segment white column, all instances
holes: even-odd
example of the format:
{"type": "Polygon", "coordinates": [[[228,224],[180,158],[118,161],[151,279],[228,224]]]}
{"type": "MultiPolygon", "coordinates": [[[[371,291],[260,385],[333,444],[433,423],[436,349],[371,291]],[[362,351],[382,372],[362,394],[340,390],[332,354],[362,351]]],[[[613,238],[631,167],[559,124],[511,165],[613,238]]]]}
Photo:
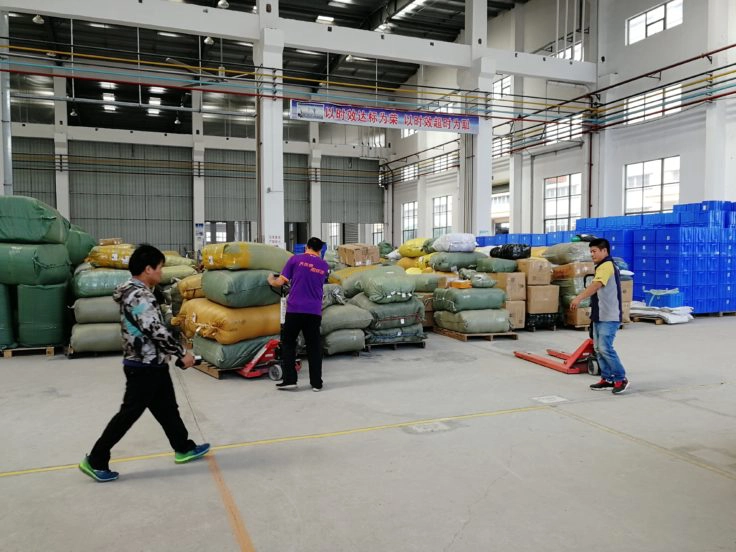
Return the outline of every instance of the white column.
{"type": "MultiPolygon", "coordinates": [[[[68,122],[66,101],[59,100],[54,102],[54,136],[55,180],[56,207],[60,214],[70,220],[70,190],[68,164],[64,169],[58,161],[68,155],[68,135],[67,128],[68,122]]],[[[53,77],[54,92],[54,96],[58,98],[66,98],[66,79],[62,77],[53,77]]]]}
{"type": "Polygon", "coordinates": [[[432,230],[433,223],[431,211],[432,205],[431,198],[428,197],[427,189],[426,176],[419,176],[417,182],[416,190],[417,204],[417,237],[432,237],[432,230]]]}
{"type": "Polygon", "coordinates": [[[259,196],[259,216],[258,241],[285,248],[284,233],[283,131],[283,107],[281,97],[283,93],[281,74],[283,59],[284,36],[282,30],[266,26],[278,8],[277,2],[258,1],[259,15],[263,14],[261,21],[261,39],[254,47],[254,61],[262,76],[258,80],[259,91],[257,123],[258,127],[257,159],[259,196]],[[271,13],[266,13],[266,4],[271,9],[271,13]]]}
{"type": "MultiPolygon", "coordinates": [[[[9,72],[5,70],[0,73],[0,141],[3,151],[0,157],[0,174],[3,179],[3,184],[0,188],[0,195],[13,195],[12,152],[11,121],[10,98],[10,83],[9,72]]],[[[9,19],[8,12],[0,12],[0,37],[9,37],[9,19]]],[[[0,38],[0,46],[6,52],[9,43],[8,38],[0,38]]],[[[1,66],[4,70],[9,67],[6,59],[1,66]]]]}
{"type": "Polygon", "coordinates": [[[203,117],[201,112],[202,98],[202,92],[192,91],[192,135],[193,143],[192,158],[194,171],[193,186],[193,241],[194,255],[196,259],[200,259],[201,251],[205,244],[205,180],[204,171],[205,149],[205,142],[203,128],[203,117]]]}
{"type": "Polygon", "coordinates": [[[525,205],[531,205],[530,190],[528,184],[524,179],[524,157],[519,153],[511,155],[509,162],[509,180],[510,202],[510,218],[509,233],[521,233],[523,225],[525,205]]]}
{"type": "Polygon", "coordinates": [[[311,150],[309,161],[310,197],[310,236],[315,236],[326,241],[322,236],[323,232],[321,205],[321,160],[322,152],[319,150],[311,150]]]}

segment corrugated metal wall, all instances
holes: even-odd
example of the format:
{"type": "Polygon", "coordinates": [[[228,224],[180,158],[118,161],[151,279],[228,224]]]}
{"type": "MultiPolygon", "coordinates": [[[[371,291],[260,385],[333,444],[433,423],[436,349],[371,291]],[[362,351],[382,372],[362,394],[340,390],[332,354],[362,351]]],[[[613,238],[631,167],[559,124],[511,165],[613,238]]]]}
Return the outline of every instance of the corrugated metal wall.
{"type": "Polygon", "coordinates": [[[191,148],[77,141],[69,141],[70,198],[71,221],[97,237],[121,237],[128,243],[146,242],[164,249],[191,250],[193,237],[192,190],[193,185],[191,148]]]}
{"type": "Polygon", "coordinates": [[[378,161],[349,158],[323,156],[321,163],[321,175],[322,219],[326,222],[359,223],[378,223],[383,222],[383,191],[378,185],[378,161]]]}
{"type": "Polygon", "coordinates": [[[256,172],[256,162],[255,151],[245,151],[205,149],[205,221],[256,221],[258,214],[256,172]]]}
{"type": "Polygon", "coordinates": [[[299,154],[287,154],[284,154],[284,194],[285,222],[309,222],[310,214],[310,189],[308,169],[308,156],[299,154]]]}
{"type": "Polygon", "coordinates": [[[55,170],[54,165],[54,143],[52,139],[12,137],[12,154],[14,189],[14,194],[32,197],[40,200],[56,208],[55,170]]]}

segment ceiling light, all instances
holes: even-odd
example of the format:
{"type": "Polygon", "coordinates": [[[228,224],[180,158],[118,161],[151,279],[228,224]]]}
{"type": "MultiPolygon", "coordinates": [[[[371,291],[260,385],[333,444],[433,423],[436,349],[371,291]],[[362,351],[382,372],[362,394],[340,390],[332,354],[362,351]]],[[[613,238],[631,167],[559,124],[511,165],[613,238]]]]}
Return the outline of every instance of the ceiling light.
{"type": "Polygon", "coordinates": [[[161,98],[154,97],[150,97],[149,100],[149,105],[161,106],[161,98]]]}
{"type": "Polygon", "coordinates": [[[116,83],[108,82],[101,82],[100,84],[101,88],[105,89],[112,90],[116,89],[117,87],[116,83]]]}
{"type": "Polygon", "coordinates": [[[313,55],[318,56],[322,55],[321,53],[313,51],[298,49],[297,48],[296,52],[308,55],[313,55]]]}
{"type": "Polygon", "coordinates": [[[78,112],[77,114],[75,107],[72,107],[72,109],[69,115],[71,117],[76,117],[78,116],[78,112]]]}
{"type": "Polygon", "coordinates": [[[151,87],[150,86],[149,91],[151,94],[164,94],[166,90],[164,88],[160,87],[151,87]]]}
{"type": "Polygon", "coordinates": [[[147,111],[148,115],[152,116],[156,116],[159,115],[161,110],[159,109],[154,109],[149,108],[147,111]]]}
{"type": "Polygon", "coordinates": [[[212,37],[208,36],[204,39],[203,43],[209,46],[213,45],[215,41],[214,40],[212,37]]]}
{"type": "Polygon", "coordinates": [[[107,102],[114,102],[115,100],[115,95],[112,93],[103,93],[102,96],[103,100],[107,102]]]}
{"type": "Polygon", "coordinates": [[[9,12],[8,15],[10,17],[21,17],[21,15],[17,13],[9,12]]]}
{"type": "Polygon", "coordinates": [[[110,26],[106,24],[96,23],[89,23],[90,28],[91,27],[98,28],[106,29],[111,27],[110,26]]]}
{"type": "Polygon", "coordinates": [[[104,110],[108,112],[114,112],[117,110],[117,106],[111,105],[103,105],[104,110]]]}
{"type": "Polygon", "coordinates": [[[405,7],[393,16],[395,18],[401,18],[409,15],[413,10],[417,9],[423,5],[428,1],[426,0],[415,0],[405,7]]]}
{"type": "Polygon", "coordinates": [[[160,31],[156,33],[161,36],[173,38],[178,38],[180,35],[174,33],[166,32],[162,32],[160,31]]]}
{"type": "Polygon", "coordinates": [[[177,115],[175,120],[174,123],[176,125],[180,125],[181,123],[181,122],[178,115],[177,115]]]}
{"type": "Polygon", "coordinates": [[[381,32],[386,32],[390,31],[391,25],[390,23],[383,23],[375,29],[376,31],[381,32]]]}
{"type": "Polygon", "coordinates": [[[251,11],[253,12],[251,13],[257,14],[257,5],[253,7],[251,11]]]}
{"type": "Polygon", "coordinates": [[[226,9],[230,6],[228,1],[226,0],[219,0],[217,4],[217,7],[222,9],[226,9]]]}
{"type": "Polygon", "coordinates": [[[32,18],[32,22],[36,24],[40,25],[44,24],[45,20],[44,19],[41,15],[37,14],[32,18]]]}
{"type": "Polygon", "coordinates": [[[248,47],[253,47],[253,43],[249,42],[236,42],[236,44],[241,46],[248,47]]]}
{"type": "Polygon", "coordinates": [[[332,1],[328,2],[328,6],[335,7],[345,8],[350,4],[352,4],[352,0],[330,0],[332,1]]]}
{"type": "Polygon", "coordinates": [[[334,23],[334,17],[321,15],[318,15],[316,22],[326,24],[330,24],[334,23]]]}

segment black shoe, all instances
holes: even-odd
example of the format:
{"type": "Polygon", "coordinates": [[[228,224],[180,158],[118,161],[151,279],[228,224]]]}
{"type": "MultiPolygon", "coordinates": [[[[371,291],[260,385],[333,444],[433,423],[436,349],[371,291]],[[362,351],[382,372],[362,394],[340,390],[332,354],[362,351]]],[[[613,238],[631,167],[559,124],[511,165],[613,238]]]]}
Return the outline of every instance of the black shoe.
{"type": "Polygon", "coordinates": [[[615,382],[612,391],[613,394],[621,394],[625,392],[628,388],[629,387],[629,383],[627,379],[617,382],[615,382]]]}
{"type": "Polygon", "coordinates": [[[298,387],[297,383],[288,383],[283,382],[276,384],[276,388],[279,390],[296,390],[298,387]]]}
{"type": "Polygon", "coordinates": [[[608,381],[602,378],[599,382],[594,384],[590,385],[590,389],[593,390],[603,390],[614,387],[614,383],[608,381]]]}

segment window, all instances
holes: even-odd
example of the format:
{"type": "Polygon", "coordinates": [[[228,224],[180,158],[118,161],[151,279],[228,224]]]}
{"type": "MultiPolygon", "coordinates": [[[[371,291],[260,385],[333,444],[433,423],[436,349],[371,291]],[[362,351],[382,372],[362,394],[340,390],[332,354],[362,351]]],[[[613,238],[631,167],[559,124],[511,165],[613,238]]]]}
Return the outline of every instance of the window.
{"type": "Polygon", "coordinates": [[[452,196],[433,197],[433,238],[436,238],[450,232],[452,228],[452,196]]]}
{"type": "Polygon", "coordinates": [[[511,85],[512,81],[511,76],[507,76],[503,78],[492,83],[491,95],[491,99],[494,100],[503,98],[503,97],[511,94],[511,85]]]}
{"type": "Polygon", "coordinates": [[[625,214],[659,213],[672,211],[673,205],[679,201],[680,174],[680,156],[676,156],[667,158],[625,165],[625,214]]]}
{"type": "Polygon", "coordinates": [[[329,223],[329,245],[331,249],[336,249],[340,244],[340,223],[329,223]]]}
{"type": "Polygon", "coordinates": [[[432,159],[432,172],[435,173],[446,171],[453,167],[453,161],[457,162],[457,154],[446,154],[437,156],[432,159]]]}
{"type": "Polygon", "coordinates": [[[676,26],[682,24],[683,20],[683,0],[671,0],[627,20],[626,37],[627,45],[633,44],[662,31],[676,26]]]}
{"type": "Polygon", "coordinates": [[[207,244],[214,243],[223,243],[227,242],[227,235],[226,222],[207,222],[205,226],[206,226],[205,240],[207,244]]]}
{"type": "Polygon", "coordinates": [[[510,155],[511,151],[511,140],[510,136],[502,136],[493,138],[492,154],[492,158],[496,158],[508,155],[510,155]]]}
{"type": "Polygon", "coordinates": [[[417,237],[417,227],[418,223],[417,216],[417,201],[402,204],[402,241],[406,241],[417,237]]]}
{"type": "Polygon", "coordinates": [[[383,223],[376,223],[372,225],[372,244],[377,245],[383,240],[384,232],[384,227],[383,223]]]}
{"type": "Polygon", "coordinates": [[[581,173],[566,175],[544,179],[544,218],[545,232],[567,231],[575,228],[575,223],[581,215],[582,201],[582,194],[581,173]]]}
{"type": "Polygon", "coordinates": [[[401,180],[404,181],[414,180],[418,178],[418,164],[413,164],[402,167],[401,171],[401,180]]]}
{"type": "Polygon", "coordinates": [[[510,216],[510,192],[505,192],[493,193],[491,203],[491,212],[493,218],[501,218],[510,216]]]}
{"type": "Polygon", "coordinates": [[[649,92],[626,100],[626,105],[625,124],[632,124],[655,119],[661,117],[665,114],[675,113],[681,111],[681,85],[678,84],[649,92]]]}
{"type": "Polygon", "coordinates": [[[563,59],[567,59],[579,61],[582,61],[583,57],[582,42],[576,42],[575,44],[561,50],[554,54],[553,53],[553,57],[563,59]]]}
{"type": "Polygon", "coordinates": [[[554,122],[549,123],[545,128],[545,138],[547,143],[554,143],[565,140],[572,140],[582,136],[582,115],[578,114],[560,119],[554,122]]]}

